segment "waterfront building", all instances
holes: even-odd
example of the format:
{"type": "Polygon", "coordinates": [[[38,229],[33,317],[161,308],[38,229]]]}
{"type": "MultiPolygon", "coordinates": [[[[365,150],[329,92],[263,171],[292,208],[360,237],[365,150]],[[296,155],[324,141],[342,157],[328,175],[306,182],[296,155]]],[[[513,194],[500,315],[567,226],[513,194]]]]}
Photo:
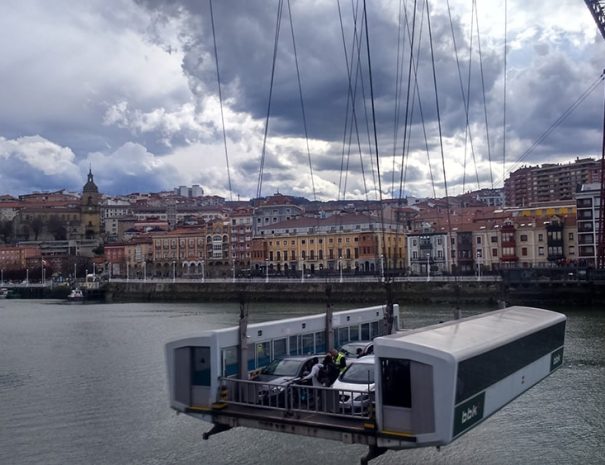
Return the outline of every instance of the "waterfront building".
{"type": "Polygon", "coordinates": [[[109,277],[126,277],[126,262],[125,243],[117,242],[105,244],[104,251],[105,258],[108,264],[108,269],[109,277]]]}
{"type": "Polygon", "coordinates": [[[348,273],[383,273],[395,270],[403,270],[405,266],[405,240],[397,225],[393,223],[382,225],[379,218],[361,214],[343,214],[322,218],[301,217],[258,228],[257,235],[253,238],[251,265],[257,271],[265,270],[267,265],[270,272],[287,273],[303,270],[307,273],[334,273],[341,270],[348,273]]]}
{"type": "Polygon", "coordinates": [[[231,257],[232,263],[240,269],[250,269],[252,239],[253,209],[249,207],[240,208],[233,209],[229,216],[231,223],[231,257]]]}
{"type": "Polygon", "coordinates": [[[590,183],[582,186],[580,190],[576,193],[577,211],[577,234],[578,252],[577,256],[580,263],[590,267],[596,266],[597,262],[597,248],[599,235],[600,203],[600,183],[590,183]]]}
{"type": "Polygon", "coordinates": [[[153,255],[152,250],[153,240],[148,236],[140,236],[123,244],[124,257],[126,265],[128,268],[128,277],[134,279],[145,279],[149,277],[157,277],[161,276],[161,270],[157,270],[152,259],[153,255]]]}
{"type": "Polygon", "coordinates": [[[261,228],[285,222],[303,215],[304,209],[294,204],[290,198],[279,193],[263,200],[260,204],[255,206],[253,214],[253,235],[257,236],[261,228]]]}
{"type": "Polygon", "coordinates": [[[0,245],[0,267],[4,270],[10,270],[25,269],[29,260],[32,258],[36,258],[39,260],[41,256],[39,244],[12,244],[10,245],[0,245]]]}
{"type": "Polygon", "coordinates": [[[507,206],[516,207],[528,205],[537,202],[572,200],[578,186],[596,181],[600,178],[601,162],[591,158],[577,158],[574,162],[565,164],[544,164],[540,166],[523,167],[511,173],[504,182],[505,202],[507,206]]]}
{"type": "Polygon", "coordinates": [[[412,275],[430,276],[431,275],[448,273],[452,272],[450,256],[450,235],[444,231],[434,231],[429,224],[425,224],[422,232],[407,234],[407,241],[408,259],[407,264],[409,271],[412,275]]]}
{"type": "Polygon", "coordinates": [[[151,237],[153,245],[151,258],[155,272],[163,277],[178,276],[190,277],[213,276],[218,276],[225,273],[233,265],[229,258],[230,252],[230,225],[219,221],[199,227],[188,227],[178,228],[172,231],[152,233],[151,237]]]}

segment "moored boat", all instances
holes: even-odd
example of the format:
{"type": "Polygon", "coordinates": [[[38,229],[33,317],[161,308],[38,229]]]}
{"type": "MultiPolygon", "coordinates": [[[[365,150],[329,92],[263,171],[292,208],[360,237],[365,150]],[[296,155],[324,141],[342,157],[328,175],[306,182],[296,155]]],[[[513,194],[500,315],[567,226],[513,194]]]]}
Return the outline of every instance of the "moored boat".
{"type": "Polygon", "coordinates": [[[83,302],[84,300],[84,294],[82,290],[78,288],[74,288],[67,297],[67,301],[75,303],[79,302],[83,302]]]}

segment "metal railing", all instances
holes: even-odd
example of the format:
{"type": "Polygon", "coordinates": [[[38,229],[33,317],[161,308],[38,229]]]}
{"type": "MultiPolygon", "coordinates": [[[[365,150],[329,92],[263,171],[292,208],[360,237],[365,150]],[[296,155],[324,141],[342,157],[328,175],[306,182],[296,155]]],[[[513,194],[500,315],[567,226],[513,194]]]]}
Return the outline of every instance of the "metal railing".
{"type": "Polygon", "coordinates": [[[229,404],[281,411],[286,415],[295,413],[313,413],[365,420],[369,420],[373,415],[374,405],[374,394],[369,385],[365,389],[355,390],[340,390],[327,387],[319,387],[299,384],[297,379],[284,384],[277,384],[232,378],[221,378],[224,393],[221,400],[229,404]]]}

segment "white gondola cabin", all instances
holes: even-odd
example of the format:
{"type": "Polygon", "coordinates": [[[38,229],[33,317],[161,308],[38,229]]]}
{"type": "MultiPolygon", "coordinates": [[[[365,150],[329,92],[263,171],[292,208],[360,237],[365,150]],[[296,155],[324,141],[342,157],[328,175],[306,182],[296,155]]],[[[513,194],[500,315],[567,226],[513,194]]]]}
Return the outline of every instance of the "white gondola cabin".
{"type": "MultiPolygon", "coordinates": [[[[238,358],[239,326],[204,332],[199,336],[167,343],[166,353],[171,406],[180,411],[193,407],[200,409],[208,408],[217,401],[222,378],[234,376],[239,373],[238,358]]],[[[308,316],[251,324],[247,326],[248,355],[247,368],[250,373],[254,373],[267,365],[273,360],[289,355],[324,354],[331,348],[327,346],[325,334],[326,326],[326,314],[318,314],[308,316]]],[[[336,312],[332,316],[331,326],[334,334],[334,345],[338,346],[352,341],[369,340],[385,334],[385,318],[386,306],[369,307],[336,312]]],[[[398,329],[399,321],[399,306],[395,305],[393,311],[394,322],[393,327],[398,329]]]]}
{"type": "Polygon", "coordinates": [[[489,416],[537,383],[562,364],[566,316],[555,312],[529,307],[511,307],[504,309],[420,329],[400,335],[383,336],[375,340],[376,370],[376,402],[377,428],[382,434],[378,441],[379,446],[393,448],[421,445],[445,445],[489,416]]]}
{"type": "MultiPolygon", "coordinates": [[[[294,381],[277,387],[258,381],[236,378],[238,327],[206,332],[203,336],[172,342],[166,346],[169,384],[172,408],[214,424],[214,428],[203,437],[234,427],[241,426],[319,437],[371,446],[364,463],[386,450],[446,445],[490,416],[562,365],[566,317],[559,313],[531,307],[512,307],[410,331],[382,336],[385,306],[334,313],[332,323],[335,343],[374,338],[375,402],[361,412],[346,411],[338,400],[341,395],[367,395],[367,390],[344,392],[328,387],[302,386],[294,381]],[[276,392],[276,403],[267,403],[259,393],[276,392]]],[[[252,371],[281,356],[326,352],[325,314],[263,323],[248,326],[248,370],[252,371]]],[[[395,305],[396,328],[398,310],[395,305]]]]}

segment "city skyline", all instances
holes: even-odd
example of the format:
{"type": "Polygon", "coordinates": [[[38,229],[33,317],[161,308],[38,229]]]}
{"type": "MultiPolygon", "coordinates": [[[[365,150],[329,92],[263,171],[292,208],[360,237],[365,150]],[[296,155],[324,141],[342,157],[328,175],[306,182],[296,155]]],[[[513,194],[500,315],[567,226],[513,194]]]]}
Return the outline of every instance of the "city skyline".
{"type": "MultiPolygon", "coordinates": [[[[0,62],[5,78],[0,97],[4,103],[0,115],[0,193],[16,195],[35,191],[78,190],[91,166],[98,184],[106,194],[163,191],[182,185],[200,184],[208,195],[245,199],[255,197],[266,112],[277,3],[213,4],[232,180],[232,193],[228,187],[208,4],[182,0],[165,7],[164,2],[116,0],[67,6],[34,1],[10,2],[2,19],[3,57],[0,62]]],[[[502,167],[502,103],[503,2],[491,2],[489,8],[478,5],[493,156],[497,163],[490,167],[482,138],[476,135],[477,167],[462,169],[465,124],[447,11],[443,5],[431,5],[439,79],[438,83],[450,195],[491,186],[491,178],[501,187],[503,173],[515,168],[515,162],[598,77],[605,45],[583,1],[567,1],[552,5],[508,1],[507,105],[507,165],[502,167]]],[[[313,199],[312,183],[320,200],[340,198],[339,182],[346,97],[346,71],[336,5],[320,1],[306,9],[296,2],[291,3],[314,174],[311,184],[287,10],[282,21],[262,195],[279,192],[313,199]]],[[[400,174],[392,168],[393,132],[398,2],[372,2],[368,11],[384,194],[396,197],[390,182],[400,174]]],[[[600,151],[602,92],[596,91],[535,150],[522,161],[531,164],[568,161],[576,157],[595,156],[600,151]]],[[[405,190],[415,196],[432,196],[428,165],[419,136],[422,126],[415,120],[405,190]]],[[[469,65],[470,2],[452,1],[452,17],[463,70],[469,65]]],[[[360,177],[359,155],[352,154],[346,199],[376,198],[375,187],[360,177]]],[[[438,197],[444,196],[437,141],[430,135],[431,161],[438,197]]],[[[480,96],[471,94],[470,114],[476,134],[481,134],[480,96]]],[[[351,34],[351,6],[342,2],[346,33],[351,34]]],[[[474,91],[479,88],[477,60],[471,63],[474,91]]],[[[427,104],[427,126],[435,121],[427,104]]],[[[424,66],[430,53],[423,48],[424,66]]]]}

